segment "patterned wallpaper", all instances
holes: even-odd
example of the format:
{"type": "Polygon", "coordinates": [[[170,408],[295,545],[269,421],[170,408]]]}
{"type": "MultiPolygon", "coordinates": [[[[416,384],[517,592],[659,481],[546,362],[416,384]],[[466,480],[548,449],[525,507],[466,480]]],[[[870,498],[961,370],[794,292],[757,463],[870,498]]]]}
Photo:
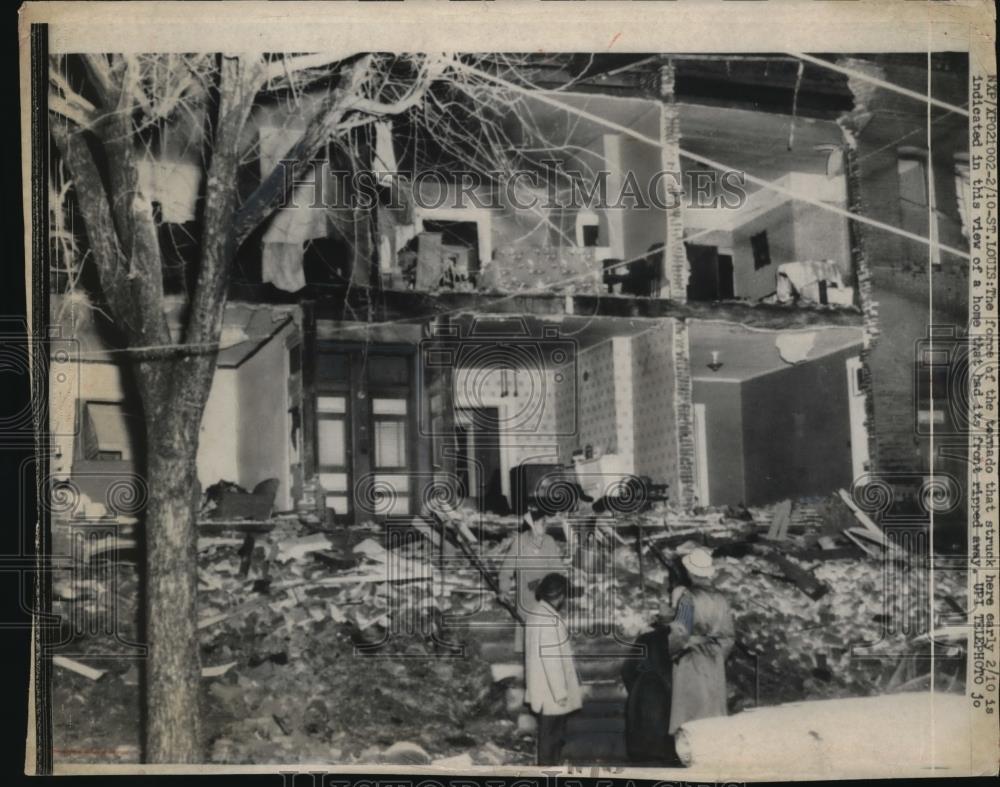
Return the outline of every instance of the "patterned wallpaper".
{"type": "Polygon", "coordinates": [[[561,456],[566,463],[570,461],[573,450],[590,445],[604,453],[618,452],[618,438],[615,383],[615,358],[613,341],[608,341],[580,351],[577,356],[576,379],[577,383],[576,396],[577,422],[572,434],[560,441],[561,456]]]}
{"type": "Polygon", "coordinates": [[[522,462],[571,462],[573,451],[591,444],[596,453],[617,453],[632,465],[632,472],[650,477],[656,483],[670,482],[672,491],[677,489],[677,442],[673,404],[674,392],[673,325],[666,321],[635,337],[617,337],[580,351],[574,364],[533,372],[519,370],[515,387],[513,370],[504,376],[496,369],[457,369],[455,376],[455,407],[491,406],[501,402],[507,406],[506,428],[502,439],[512,467],[522,462]]]}
{"type": "Polygon", "coordinates": [[[615,337],[612,341],[615,376],[615,420],[617,436],[617,451],[627,461],[623,469],[628,472],[635,472],[635,427],[633,355],[632,348],[633,340],[629,337],[615,337]]]}
{"type": "Polygon", "coordinates": [[[649,476],[656,483],[670,483],[672,497],[677,489],[677,441],[673,407],[674,385],[674,365],[672,351],[673,325],[665,320],[661,325],[632,338],[632,353],[635,450],[635,473],[649,476]]]}
{"type": "Polygon", "coordinates": [[[557,370],[508,370],[504,373],[495,368],[467,368],[456,370],[454,378],[456,408],[469,408],[502,406],[505,412],[501,414],[501,440],[512,467],[525,462],[555,462],[558,455],[557,420],[557,390],[568,386],[556,382],[557,370]]]}

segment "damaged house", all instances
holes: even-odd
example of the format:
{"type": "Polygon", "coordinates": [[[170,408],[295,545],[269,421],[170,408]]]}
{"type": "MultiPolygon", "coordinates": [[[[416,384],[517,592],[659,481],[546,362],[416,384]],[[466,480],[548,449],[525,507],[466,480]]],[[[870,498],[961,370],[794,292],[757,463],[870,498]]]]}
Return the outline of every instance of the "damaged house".
{"type": "MultiPolygon", "coordinates": [[[[581,590],[567,613],[586,698],[567,728],[570,762],[626,763],[627,644],[647,630],[675,583],[678,556],[704,546],[718,564],[717,586],[733,606],[737,642],[727,664],[729,712],[812,714],[808,701],[855,702],[855,717],[874,725],[890,706],[919,721],[927,709],[879,695],[905,691],[943,715],[948,693],[965,684],[965,570],[924,558],[929,519],[963,521],[962,351],[968,307],[968,129],[963,107],[914,99],[929,71],[942,96],[962,95],[968,67],[959,56],[569,55],[466,56],[448,62],[488,98],[470,107],[446,85],[419,109],[359,123],[287,177],[288,199],[240,246],[228,285],[221,339],[197,445],[196,616],[212,762],[521,766],[533,760],[535,720],[524,706],[524,658],[513,646],[517,612],[499,588],[529,497],[575,515],[546,522],[581,590]],[[928,488],[928,478],[944,478],[946,494],[928,488]]],[[[112,563],[129,579],[112,592],[57,579],[54,592],[63,610],[83,606],[140,625],[144,566],[126,553],[141,542],[147,456],[131,353],[102,309],[98,283],[82,265],[51,274],[50,474],[79,493],[58,514],[57,539],[89,539],[74,553],[90,577],[112,563]]],[[[183,343],[205,181],[197,129],[180,124],[142,152],[138,186],[159,226],[168,335],[183,343]]],[[[88,752],[135,731],[129,703],[138,701],[138,669],[118,657],[103,667],[63,660],[56,687],[61,708],[111,709],[127,721],[73,717],[66,751],[88,752]]],[[[253,105],[239,182],[242,200],[286,157],[324,93],[308,77],[303,91],[265,90],[253,105]]],[[[831,742],[821,744],[810,720],[787,753],[827,768],[831,742]]],[[[99,664],[94,650],[60,652],[99,664]]]]}
{"type": "MultiPolygon", "coordinates": [[[[968,265],[945,248],[966,248],[961,206],[968,175],[964,119],[942,109],[930,151],[919,149],[926,106],[864,82],[868,72],[892,81],[924,70],[902,57],[837,60],[833,67],[786,56],[571,56],[539,61],[522,84],[500,84],[519,100],[519,110],[491,119],[513,143],[520,177],[466,180],[450,151],[416,135],[405,117],[373,126],[363,148],[377,200],[350,208],[335,149],[294,187],[292,202],[246,244],[231,285],[218,366],[201,430],[197,475],[204,489],[224,479],[248,490],[276,478],[275,511],[320,505],[338,523],[415,515],[442,484],[485,511],[518,510],[543,477],[571,477],[589,498],[617,494],[630,477],[684,507],[754,505],[827,494],[873,472],[903,468],[921,478],[930,460],[917,426],[944,417],[926,408],[912,347],[923,338],[929,263],[956,295],[939,308],[963,310],[968,265]],[[892,233],[894,227],[942,245],[931,247],[892,233]],[[849,211],[872,219],[850,222],[849,211]]],[[[141,473],[142,451],[129,427],[137,408],[110,329],[82,294],[53,294],[54,322],[80,355],[78,371],[51,381],[55,472],[72,479],[98,507],[116,477],[141,473]]],[[[176,254],[176,289],[184,286],[186,224],[196,220],[200,172],[179,146],[147,162],[147,187],[176,254]]],[[[294,139],[294,111],[278,99],[254,110],[261,161],[277,162],[294,139]]],[[[935,57],[935,79],[963,80],[957,60],[935,57]]]]}

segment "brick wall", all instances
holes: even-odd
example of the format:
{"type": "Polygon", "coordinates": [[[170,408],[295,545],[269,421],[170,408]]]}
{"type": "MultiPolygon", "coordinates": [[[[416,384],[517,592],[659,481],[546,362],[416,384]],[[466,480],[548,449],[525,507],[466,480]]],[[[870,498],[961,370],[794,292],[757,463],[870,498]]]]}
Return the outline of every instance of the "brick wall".
{"type": "MultiPolygon", "coordinates": [[[[666,181],[671,192],[668,196],[668,208],[666,212],[666,225],[665,272],[668,288],[661,295],[679,302],[685,302],[689,271],[684,239],[683,209],[674,184],[675,180],[667,177],[666,181]]],[[[681,173],[680,155],[681,133],[679,114],[676,106],[674,89],[675,73],[673,64],[663,64],[660,74],[660,87],[661,109],[660,117],[661,167],[665,173],[681,173]]]]}
{"type": "MultiPolygon", "coordinates": [[[[929,323],[962,327],[967,324],[968,262],[942,250],[940,266],[932,266],[927,246],[874,227],[853,223],[851,234],[852,255],[863,263],[858,272],[859,302],[864,312],[868,345],[862,354],[870,386],[868,419],[874,425],[870,447],[874,468],[883,473],[925,471],[927,464],[926,449],[915,429],[914,367],[918,342],[926,337],[929,323]]],[[[849,134],[848,179],[853,195],[852,208],[875,220],[924,236],[928,235],[927,211],[901,200],[898,166],[900,148],[930,149],[939,242],[961,249],[969,248],[962,234],[955,179],[955,154],[968,151],[966,118],[934,112],[928,138],[926,104],[853,79],[849,81],[859,106],[846,125],[857,134],[849,134]]],[[[882,69],[853,60],[846,64],[920,93],[927,91],[927,74],[925,68],[895,64],[882,69]]],[[[933,72],[934,96],[961,104],[966,81],[963,73],[933,72]]]]}

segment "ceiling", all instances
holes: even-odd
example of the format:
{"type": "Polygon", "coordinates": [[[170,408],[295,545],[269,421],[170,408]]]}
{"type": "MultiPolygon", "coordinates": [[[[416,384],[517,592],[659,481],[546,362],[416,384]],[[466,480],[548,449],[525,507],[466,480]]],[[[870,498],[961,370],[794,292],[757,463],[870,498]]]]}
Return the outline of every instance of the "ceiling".
{"type": "Polygon", "coordinates": [[[587,348],[617,336],[631,336],[650,329],[656,322],[646,319],[631,319],[619,317],[599,317],[583,315],[570,315],[547,318],[532,316],[484,317],[471,314],[461,314],[453,319],[459,327],[461,337],[494,338],[498,340],[531,338],[543,343],[547,340],[572,343],[578,350],[587,348]]]}
{"type": "Polygon", "coordinates": [[[802,362],[808,362],[847,348],[861,345],[863,336],[861,327],[820,326],[803,330],[752,330],[730,323],[691,320],[689,326],[690,364],[693,378],[706,381],[740,382],[794,365],[783,359],[775,340],[784,335],[783,341],[793,345],[795,337],[804,342],[803,346],[808,348],[810,339],[807,335],[812,334],[812,344],[802,362]],[[716,373],[706,366],[712,362],[712,350],[719,352],[719,359],[723,365],[716,373]]]}
{"type": "MultiPolygon", "coordinates": [[[[860,347],[863,337],[861,327],[821,326],[808,329],[784,330],[752,330],[733,323],[692,320],[688,323],[692,376],[696,379],[724,382],[739,382],[786,368],[793,364],[783,358],[776,343],[780,335],[782,344],[787,343],[786,355],[800,347],[802,353],[800,362],[808,362],[850,347],[860,347]],[[712,350],[718,351],[723,367],[714,373],[706,366],[712,359],[712,350]]],[[[571,342],[578,351],[606,341],[616,336],[633,336],[652,329],[661,324],[658,320],[576,315],[547,318],[534,316],[490,317],[463,314],[455,318],[462,336],[490,337],[499,342],[523,343],[524,338],[537,339],[539,344],[571,342]]]]}
{"type": "MultiPolygon", "coordinates": [[[[824,173],[829,151],[816,148],[842,144],[841,132],[835,122],[741,109],[678,103],[682,150],[711,159],[731,169],[740,170],[760,178],[774,180],[791,171],[824,173]]],[[[507,131],[517,143],[536,148],[540,137],[555,147],[596,148],[598,140],[605,134],[623,134],[621,126],[651,140],[659,141],[660,101],[580,93],[548,92],[545,97],[571,108],[552,105],[540,97],[526,97],[527,115],[510,115],[507,131]]],[[[703,169],[706,165],[682,156],[682,169],[703,169]]],[[[584,156],[586,165],[597,167],[596,156],[584,156]]]]}

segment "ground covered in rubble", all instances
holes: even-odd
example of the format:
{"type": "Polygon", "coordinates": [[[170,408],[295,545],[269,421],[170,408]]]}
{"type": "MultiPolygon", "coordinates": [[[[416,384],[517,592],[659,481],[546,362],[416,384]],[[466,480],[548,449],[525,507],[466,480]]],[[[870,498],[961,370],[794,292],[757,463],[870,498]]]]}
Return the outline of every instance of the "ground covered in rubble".
{"type": "MultiPolygon", "coordinates": [[[[489,666],[476,655],[476,642],[436,636],[434,605],[425,587],[406,592],[396,609],[409,613],[412,632],[388,634],[389,584],[381,547],[371,538],[341,559],[327,535],[303,533],[297,525],[288,522],[255,537],[251,549],[242,537],[206,536],[199,539],[199,574],[203,677],[203,728],[207,761],[234,763],[312,762],[424,764],[461,753],[479,765],[530,762],[533,744],[504,713],[503,689],[492,683],[489,666]]],[[[55,588],[64,608],[73,605],[84,620],[97,620],[113,593],[119,612],[119,639],[88,632],[60,650],[105,673],[95,680],[65,669],[55,670],[53,699],[59,719],[56,728],[56,758],[67,761],[137,761],[139,756],[139,665],[125,642],[136,640],[134,616],[138,587],[134,565],[117,563],[118,580],[55,588]]],[[[450,582],[476,584],[457,575],[450,582]]],[[[392,570],[408,571],[413,566],[394,566],[392,570]]]]}
{"type": "MultiPolygon", "coordinates": [[[[429,527],[387,541],[383,525],[321,533],[290,519],[253,533],[207,527],[199,539],[199,606],[202,658],[205,761],[225,763],[291,763],[489,765],[531,763],[534,747],[531,728],[518,722],[519,700],[513,678],[498,675],[468,620],[482,613],[500,614],[478,571],[429,527]]],[[[733,606],[738,642],[728,664],[730,711],[786,702],[926,689],[930,680],[916,661],[898,656],[915,652],[921,594],[934,591],[935,626],[941,628],[965,608],[964,575],[941,569],[930,584],[925,566],[869,533],[868,542],[841,532],[857,522],[827,500],[811,505],[799,505],[778,538],[772,538],[774,510],[678,512],[667,508],[595,522],[590,539],[571,538],[573,577],[584,588],[569,614],[577,622],[611,621],[619,640],[629,640],[650,627],[667,592],[669,560],[693,546],[712,547],[719,569],[717,584],[733,606]]],[[[137,761],[139,757],[139,660],[135,658],[137,575],[129,556],[97,550],[88,557],[92,579],[55,583],[56,610],[64,615],[63,652],[72,662],[54,669],[55,755],[59,761],[137,761]],[[97,624],[110,609],[118,622],[116,637],[97,624]],[[80,665],[101,672],[80,675],[80,665]]],[[[458,513],[468,526],[475,525],[484,567],[494,572],[509,546],[517,520],[458,513]]],[[[961,691],[964,668],[959,648],[937,650],[937,689],[961,691]]],[[[605,677],[617,681],[617,666],[605,677]]]]}

